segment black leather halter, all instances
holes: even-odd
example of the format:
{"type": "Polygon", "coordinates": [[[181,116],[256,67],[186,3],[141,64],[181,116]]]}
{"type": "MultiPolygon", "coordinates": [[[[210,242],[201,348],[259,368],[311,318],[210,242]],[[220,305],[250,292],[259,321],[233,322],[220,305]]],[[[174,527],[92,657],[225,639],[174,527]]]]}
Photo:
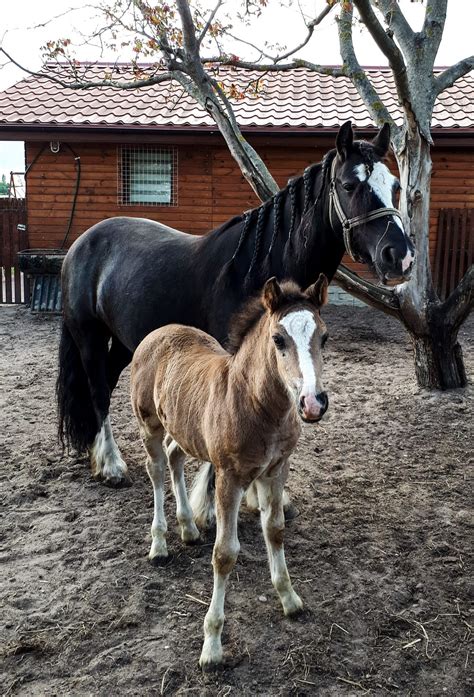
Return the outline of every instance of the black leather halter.
{"type": "Polygon", "coordinates": [[[342,226],[345,247],[347,252],[354,261],[358,260],[354,253],[351,242],[351,230],[360,225],[385,216],[394,215],[402,219],[399,210],[391,207],[382,207],[361,215],[348,219],[342,207],[336,188],[336,177],[335,172],[337,155],[333,160],[331,168],[330,183],[330,188],[329,215],[331,225],[334,231],[332,211],[335,211],[342,226]]]}

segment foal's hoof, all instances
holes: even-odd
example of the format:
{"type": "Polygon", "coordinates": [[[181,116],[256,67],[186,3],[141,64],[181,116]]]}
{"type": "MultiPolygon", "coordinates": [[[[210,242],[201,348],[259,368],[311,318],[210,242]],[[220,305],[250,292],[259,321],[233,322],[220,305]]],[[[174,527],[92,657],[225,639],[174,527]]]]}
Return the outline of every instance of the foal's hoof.
{"type": "Polygon", "coordinates": [[[300,511],[299,510],[293,503],[289,502],[288,504],[284,506],[284,517],[286,522],[290,521],[294,519],[300,515],[300,511]]]}

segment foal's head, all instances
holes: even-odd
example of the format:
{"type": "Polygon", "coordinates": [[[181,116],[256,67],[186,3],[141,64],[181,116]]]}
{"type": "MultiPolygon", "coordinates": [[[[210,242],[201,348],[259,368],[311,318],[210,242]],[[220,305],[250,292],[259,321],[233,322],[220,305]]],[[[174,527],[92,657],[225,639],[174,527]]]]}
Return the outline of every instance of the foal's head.
{"type": "Polygon", "coordinates": [[[280,285],[274,277],[266,282],[262,294],[263,305],[269,316],[269,330],[268,339],[275,354],[280,375],[294,399],[300,416],[304,421],[313,422],[320,420],[328,407],[328,399],[322,383],[322,349],[328,336],[326,327],[320,315],[320,309],[327,301],[327,279],[322,273],[316,282],[304,291],[292,282],[286,282],[280,285]]]}

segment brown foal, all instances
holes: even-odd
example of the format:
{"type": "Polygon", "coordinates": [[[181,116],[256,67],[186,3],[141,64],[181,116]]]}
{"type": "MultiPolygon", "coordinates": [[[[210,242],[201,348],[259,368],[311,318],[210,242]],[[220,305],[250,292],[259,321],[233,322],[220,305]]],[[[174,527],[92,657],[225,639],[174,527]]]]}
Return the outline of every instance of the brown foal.
{"type": "Polygon", "coordinates": [[[185,454],[214,463],[216,479],[216,539],[213,552],[214,588],[211,602],[204,623],[204,642],[199,664],[203,667],[222,662],[221,634],[224,620],[225,585],[240,550],[237,529],[238,511],[243,494],[253,481],[256,485],[262,524],[268,555],[272,581],[287,616],[302,609],[302,601],[292,587],[286,565],[283,546],[284,522],[282,495],[289,468],[289,457],[300,436],[300,419],[316,423],[326,411],[328,402],[322,386],[322,349],[327,333],[319,311],[327,299],[327,280],[322,274],[316,283],[303,292],[294,283],[286,282],[281,285],[273,278],[266,283],[260,297],[250,301],[232,324],[229,353],[215,339],[200,330],[179,325],[168,325],[149,334],[136,349],[132,364],[131,381],[132,403],[147,454],[147,470],[154,488],[154,516],[151,530],[152,542],[149,558],[157,561],[167,557],[166,534],[167,527],[163,509],[165,466],[169,465],[182,540],[189,543],[199,538],[187,495],[184,477],[185,454]]]}

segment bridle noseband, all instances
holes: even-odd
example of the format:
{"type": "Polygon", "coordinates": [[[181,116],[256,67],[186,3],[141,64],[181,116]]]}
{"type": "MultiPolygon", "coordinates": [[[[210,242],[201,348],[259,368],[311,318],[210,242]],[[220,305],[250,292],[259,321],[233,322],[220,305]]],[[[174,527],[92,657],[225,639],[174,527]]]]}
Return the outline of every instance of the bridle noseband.
{"type": "Polygon", "coordinates": [[[344,243],[347,252],[354,261],[361,261],[354,252],[351,242],[351,230],[360,225],[388,215],[396,215],[401,219],[402,217],[398,209],[390,207],[382,207],[369,212],[349,219],[346,215],[343,209],[337,192],[336,183],[336,177],[335,173],[337,156],[332,160],[330,179],[330,189],[329,194],[330,198],[329,205],[329,216],[331,225],[334,231],[332,212],[335,211],[342,226],[344,243]]]}

